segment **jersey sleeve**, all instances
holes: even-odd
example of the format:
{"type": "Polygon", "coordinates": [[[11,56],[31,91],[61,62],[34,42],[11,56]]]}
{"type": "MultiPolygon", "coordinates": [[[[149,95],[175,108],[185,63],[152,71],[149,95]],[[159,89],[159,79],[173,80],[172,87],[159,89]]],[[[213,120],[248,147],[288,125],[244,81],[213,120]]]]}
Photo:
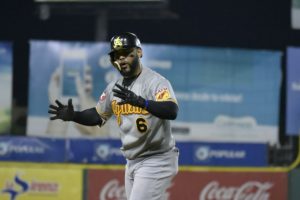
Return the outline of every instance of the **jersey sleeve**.
{"type": "Polygon", "coordinates": [[[100,96],[95,108],[96,108],[97,112],[101,118],[102,118],[103,122],[101,125],[101,126],[105,124],[105,123],[112,115],[113,114],[111,106],[111,87],[109,84],[100,96]]]}
{"type": "Polygon", "coordinates": [[[172,86],[168,80],[164,78],[162,78],[158,81],[153,82],[152,87],[152,93],[154,96],[154,100],[157,101],[171,101],[176,103],[177,105],[177,100],[174,92],[172,86]]]}

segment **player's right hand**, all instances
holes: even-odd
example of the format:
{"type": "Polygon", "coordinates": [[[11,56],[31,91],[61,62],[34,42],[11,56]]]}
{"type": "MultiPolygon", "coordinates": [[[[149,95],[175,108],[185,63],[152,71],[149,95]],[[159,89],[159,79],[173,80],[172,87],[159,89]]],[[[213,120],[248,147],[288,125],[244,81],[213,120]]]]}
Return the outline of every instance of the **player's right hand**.
{"type": "Polygon", "coordinates": [[[74,113],[74,108],[72,103],[72,99],[69,99],[68,101],[68,105],[63,105],[60,101],[56,100],[55,99],[55,104],[56,102],[57,106],[50,104],[49,107],[48,113],[53,114],[55,115],[51,117],[50,116],[50,120],[53,120],[60,119],[64,121],[72,121],[74,119],[75,111],[74,113]]]}
{"type": "Polygon", "coordinates": [[[145,99],[140,96],[136,95],[135,93],[120,85],[116,83],[115,86],[119,89],[113,89],[112,91],[114,92],[114,96],[118,97],[119,98],[123,100],[117,104],[119,105],[126,104],[128,104],[126,103],[133,105],[133,106],[137,106],[143,108],[145,107],[145,99]]]}

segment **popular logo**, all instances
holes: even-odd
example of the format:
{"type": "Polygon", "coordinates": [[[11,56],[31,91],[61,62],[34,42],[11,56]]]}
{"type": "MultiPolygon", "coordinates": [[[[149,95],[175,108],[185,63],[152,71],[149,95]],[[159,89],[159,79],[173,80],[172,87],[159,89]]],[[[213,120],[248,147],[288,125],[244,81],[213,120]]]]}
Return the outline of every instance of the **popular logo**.
{"type": "Polygon", "coordinates": [[[105,161],[111,159],[112,156],[122,156],[122,153],[119,148],[115,148],[109,144],[108,144],[102,143],[104,144],[100,144],[95,147],[95,151],[97,158],[98,156],[101,160],[105,161]]]}
{"type": "Polygon", "coordinates": [[[4,142],[0,143],[0,156],[4,156],[4,155],[8,154],[8,146],[10,146],[6,143],[2,143],[4,142]]]}
{"type": "Polygon", "coordinates": [[[201,146],[203,147],[200,147],[196,150],[195,155],[196,153],[196,158],[199,160],[204,161],[202,160],[207,160],[209,158],[209,154],[210,150],[209,147],[205,146],[201,146]]]}
{"type": "Polygon", "coordinates": [[[208,161],[211,159],[245,159],[247,155],[245,150],[238,150],[220,149],[213,149],[207,146],[199,146],[195,151],[195,158],[199,161],[208,161]]]}
{"type": "Polygon", "coordinates": [[[17,143],[15,144],[7,142],[0,142],[0,156],[4,156],[10,154],[44,154],[46,150],[47,147],[42,146],[38,144],[21,144],[17,143]]]}
{"type": "Polygon", "coordinates": [[[105,160],[109,157],[110,153],[110,146],[105,144],[101,145],[99,145],[96,150],[96,152],[97,156],[98,156],[103,160],[105,160]]]}

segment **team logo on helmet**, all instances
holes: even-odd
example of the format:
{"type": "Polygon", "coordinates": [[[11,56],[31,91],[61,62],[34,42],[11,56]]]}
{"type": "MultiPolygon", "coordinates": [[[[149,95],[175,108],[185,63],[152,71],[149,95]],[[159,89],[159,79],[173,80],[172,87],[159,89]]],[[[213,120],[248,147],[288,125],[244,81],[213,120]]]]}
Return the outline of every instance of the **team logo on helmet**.
{"type": "Polygon", "coordinates": [[[121,40],[120,37],[118,37],[115,39],[114,40],[113,48],[122,48],[123,45],[121,40]]]}

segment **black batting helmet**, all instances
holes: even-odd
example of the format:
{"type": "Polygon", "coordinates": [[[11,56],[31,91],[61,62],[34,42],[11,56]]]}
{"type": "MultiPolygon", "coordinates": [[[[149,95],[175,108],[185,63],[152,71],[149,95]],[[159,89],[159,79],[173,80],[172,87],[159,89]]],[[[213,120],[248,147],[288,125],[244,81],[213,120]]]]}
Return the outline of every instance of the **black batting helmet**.
{"type": "Polygon", "coordinates": [[[141,44],[139,39],[138,38],[134,33],[126,32],[124,33],[113,36],[110,42],[111,46],[111,50],[109,53],[109,55],[112,55],[116,51],[120,50],[125,49],[136,47],[141,48],[141,44]]]}

